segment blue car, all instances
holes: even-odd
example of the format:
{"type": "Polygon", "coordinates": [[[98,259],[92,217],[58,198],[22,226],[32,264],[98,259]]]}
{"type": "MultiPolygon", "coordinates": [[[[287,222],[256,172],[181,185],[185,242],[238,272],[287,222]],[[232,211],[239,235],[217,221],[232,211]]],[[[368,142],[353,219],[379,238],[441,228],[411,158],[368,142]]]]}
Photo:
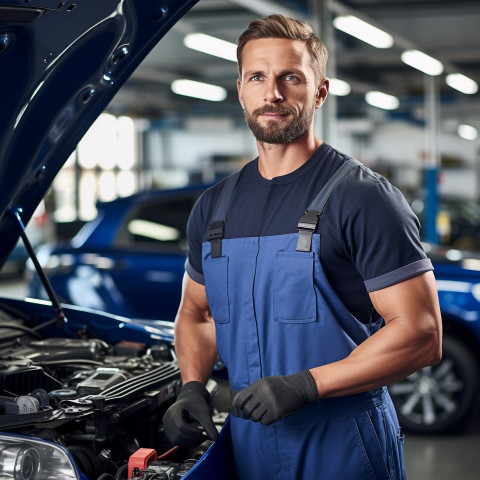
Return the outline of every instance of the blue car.
{"type": "MultiPolygon", "coordinates": [[[[207,443],[193,451],[173,448],[162,432],[162,415],[175,399],[180,386],[180,372],[174,355],[172,323],[158,321],[152,326],[112,314],[61,304],[44,277],[50,301],[0,298],[0,478],[16,480],[93,480],[143,478],[228,478],[228,421],[212,448],[207,443]]],[[[29,254],[35,259],[25,228],[56,175],[81,138],[142,60],[176,22],[195,4],[195,0],[164,0],[160,3],[142,0],[114,0],[65,2],[0,0],[0,225],[0,267],[4,265],[21,237],[29,254]]],[[[225,419],[220,415],[219,428],[225,419]]],[[[213,394],[217,384],[210,387],[213,394]]]]}
{"type": "MultiPolygon", "coordinates": [[[[58,244],[42,246],[38,252],[38,258],[58,297],[64,302],[139,319],[164,320],[174,321],[179,304],[187,250],[186,227],[189,214],[196,200],[205,189],[205,184],[170,190],[146,191],[109,202],[97,204],[98,215],[95,219],[87,223],[71,241],[58,244]]],[[[48,299],[48,294],[30,261],[27,275],[28,281],[28,296],[41,299],[48,299]]]]}

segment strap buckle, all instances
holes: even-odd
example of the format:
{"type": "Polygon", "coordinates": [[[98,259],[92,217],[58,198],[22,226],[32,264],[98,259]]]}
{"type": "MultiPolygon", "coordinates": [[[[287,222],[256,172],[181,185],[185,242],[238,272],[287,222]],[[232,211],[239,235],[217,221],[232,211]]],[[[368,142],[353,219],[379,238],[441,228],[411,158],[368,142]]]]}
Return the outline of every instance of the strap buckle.
{"type": "Polygon", "coordinates": [[[298,223],[297,227],[299,234],[296,251],[311,252],[312,239],[313,235],[317,227],[318,221],[319,216],[321,212],[314,210],[305,210],[304,215],[300,219],[298,223]]]}
{"type": "Polygon", "coordinates": [[[211,244],[211,257],[213,258],[222,257],[222,241],[224,234],[224,229],[226,222],[223,220],[219,221],[215,221],[211,223],[210,228],[207,235],[207,239],[211,244]]]}

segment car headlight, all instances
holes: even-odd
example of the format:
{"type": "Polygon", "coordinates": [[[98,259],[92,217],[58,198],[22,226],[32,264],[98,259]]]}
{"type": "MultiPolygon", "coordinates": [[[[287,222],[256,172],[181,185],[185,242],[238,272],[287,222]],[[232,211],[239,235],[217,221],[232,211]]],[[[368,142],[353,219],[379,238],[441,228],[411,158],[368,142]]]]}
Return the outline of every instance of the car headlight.
{"type": "Polygon", "coordinates": [[[4,435],[0,435],[0,478],[7,480],[46,480],[56,478],[64,480],[86,480],[85,476],[81,474],[66,450],[64,448],[52,443],[26,437],[4,435]]]}

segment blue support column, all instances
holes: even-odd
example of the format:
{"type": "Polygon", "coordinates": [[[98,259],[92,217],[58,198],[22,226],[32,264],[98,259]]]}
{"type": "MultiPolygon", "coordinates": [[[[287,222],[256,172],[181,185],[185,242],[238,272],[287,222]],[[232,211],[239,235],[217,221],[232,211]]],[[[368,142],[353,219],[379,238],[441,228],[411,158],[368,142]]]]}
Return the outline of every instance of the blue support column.
{"type": "Polygon", "coordinates": [[[438,209],[438,175],[440,162],[439,159],[438,142],[439,110],[439,101],[438,82],[436,77],[425,75],[425,99],[426,121],[426,130],[425,134],[426,144],[426,155],[425,177],[426,199],[425,229],[425,239],[432,244],[438,243],[438,236],[436,224],[438,209]]]}

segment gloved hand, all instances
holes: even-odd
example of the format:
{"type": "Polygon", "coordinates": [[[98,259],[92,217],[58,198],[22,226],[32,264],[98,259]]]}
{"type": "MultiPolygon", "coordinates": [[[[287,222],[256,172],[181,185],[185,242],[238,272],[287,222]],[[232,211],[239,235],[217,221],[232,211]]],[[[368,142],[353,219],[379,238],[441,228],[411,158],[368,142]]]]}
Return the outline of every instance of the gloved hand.
{"type": "Polygon", "coordinates": [[[194,381],[190,381],[183,385],[175,403],[167,410],[163,418],[164,431],[168,438],[174,445],[182,447],[194,447],[204,442],[207,438],[215,441],[218,436],[218,431],[212,419],[212,413],[210,405],[210,396],[207,390],[200,382],[194,381]]]}
{"type": "Polygon", "coordinates": [[[274,376],[261,378],[235,395],[232,401],[232,405],[236,408],[243,410],[243,418],[250,419],[256,422],[260,421],[264,425],[269,425],[279,420],[300,410],[311,403],[319,401],[319,397],[314,379],[307,369],[295,374],[284,376],[274,376]]]}

